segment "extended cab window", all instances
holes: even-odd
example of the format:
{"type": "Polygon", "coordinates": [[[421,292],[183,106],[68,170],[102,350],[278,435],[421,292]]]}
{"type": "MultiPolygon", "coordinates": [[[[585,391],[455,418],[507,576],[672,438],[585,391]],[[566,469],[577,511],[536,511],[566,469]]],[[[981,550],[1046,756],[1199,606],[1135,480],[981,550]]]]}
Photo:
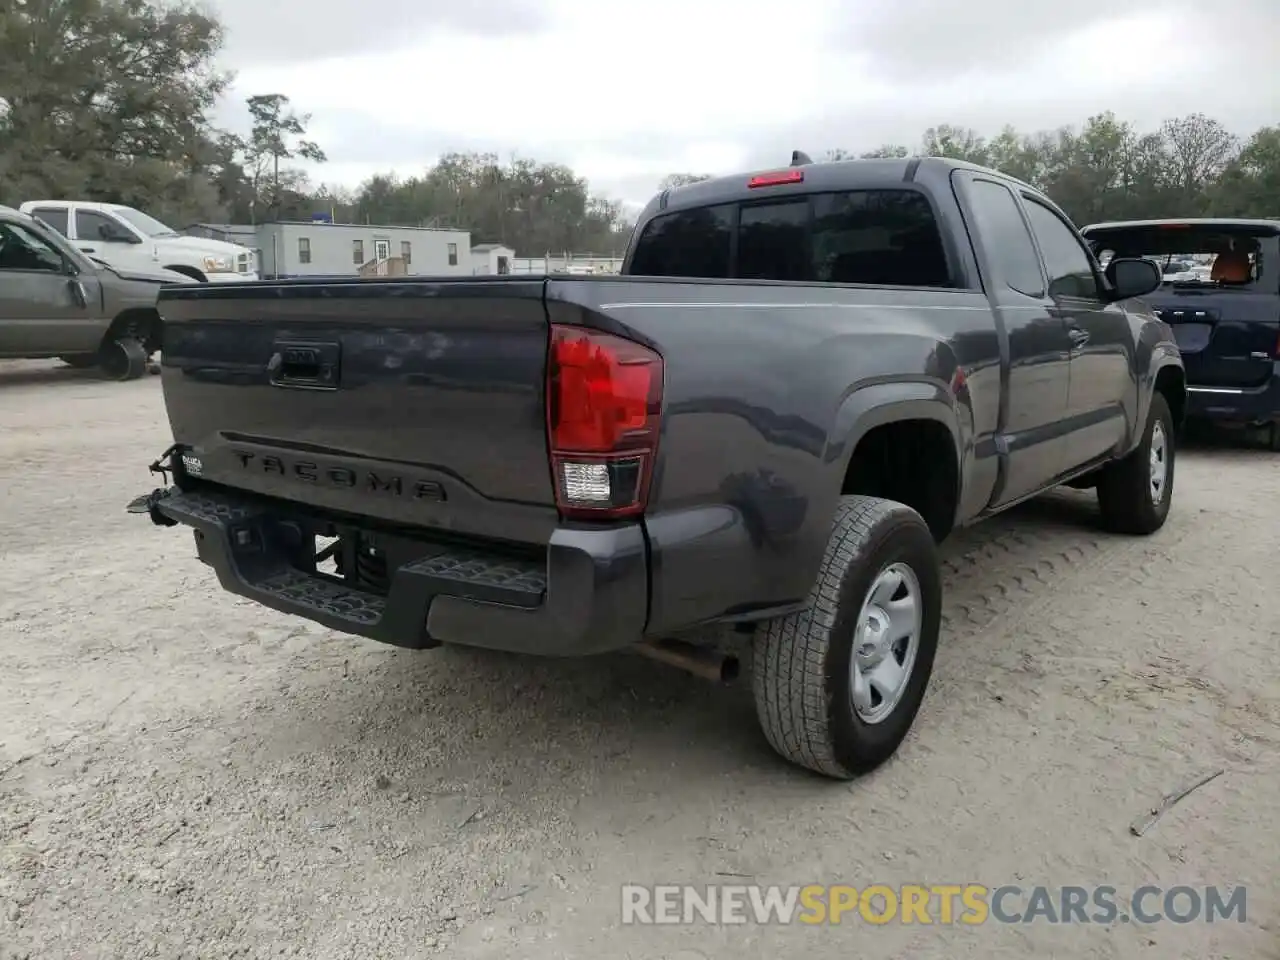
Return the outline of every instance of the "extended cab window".
{"type": "Polygon", "coordinates": [[[725,278],[729,276],[733,205],[722,205],[678,212],[655,218],[646,227],[636,246],[631,267],[631,274],[642,276],[725,278]]]}
{"type": "Polygon", "coordinates": [[[1031,197],[1024,195],[1025,205],[1032,229],[1039,243],[1049,279],[1049,296],[1088,299],[1100,299],[1098,284],[1090,256],[1071,228],[1054,212],[1031,197]]]}
{"type": "Polygon", "coordinates": [[[1004,285],[1015,291],[1031,297],[1041,297],[1045,294],[1044,280],[1039,259],[1029,232],[1012,193],[1003,184],[981,179],[971,181],[970,193],[974,215],[990,257],[994,260],[1004,285]]]}
{"type": "Polygon", "coordinates": [[[68,236],[68,211],[64,208],[36,208],[31,211],[32,215],[37,217],[64,236],[68,236]]]}
{"type": "Polygon", "coordinates": [[[793,196],[765,202],[753,201],[680,211],[652,219],[638,240],[629,273],[640,276],[727,278],[914,286],[951,286],[951,278],[938,227],[931,207],[924,195],[912,190],[868,190],[793,196]],[[731,257],[736,219],[736,259],[731,257]]]}

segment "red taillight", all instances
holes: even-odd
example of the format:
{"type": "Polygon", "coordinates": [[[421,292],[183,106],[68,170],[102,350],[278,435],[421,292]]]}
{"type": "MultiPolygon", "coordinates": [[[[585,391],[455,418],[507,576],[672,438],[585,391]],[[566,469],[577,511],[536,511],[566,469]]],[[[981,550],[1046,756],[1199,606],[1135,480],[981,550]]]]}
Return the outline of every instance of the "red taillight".
{"type": "Polygon", "coordinates": [[[748,188],[755,188],[780,185],[801,183],[805,179],[803,170],[795,169],[786,171],[759,175],[752,177],[748,182],[748,188]]]}
{"type": "Polygon", "coordinates": [[[658,438],[664,373],[662,358],[652,349],[619,337],[582,328],[552,324],[547,375],[547,426],[557,506],[563,516],[600,519],[636,515],[645,509],[658,438]]]}

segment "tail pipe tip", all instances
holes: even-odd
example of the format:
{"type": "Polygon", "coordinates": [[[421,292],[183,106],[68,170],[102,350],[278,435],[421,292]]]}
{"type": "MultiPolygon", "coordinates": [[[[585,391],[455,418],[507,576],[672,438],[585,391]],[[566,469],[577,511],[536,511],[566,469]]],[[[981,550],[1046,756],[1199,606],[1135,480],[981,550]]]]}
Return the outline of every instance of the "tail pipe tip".
{"type": "Polygon", "coordinates": [[[740,666],[738,657],[706,647],[699,646],[676,640],[646,640],[637,646],[637,652],[649,658],[683,670],[693,675],[718,683],[730,683],[739,676],[740,666]]]}

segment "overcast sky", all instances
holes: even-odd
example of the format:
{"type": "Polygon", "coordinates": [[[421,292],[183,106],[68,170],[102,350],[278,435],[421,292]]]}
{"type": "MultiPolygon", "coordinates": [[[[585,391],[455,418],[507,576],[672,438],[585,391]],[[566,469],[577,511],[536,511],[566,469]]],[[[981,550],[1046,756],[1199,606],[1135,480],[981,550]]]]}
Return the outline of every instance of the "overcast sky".
{"type": "Polygon", "coordinates": [[[1023,0],[482,0],[473,7],[463,0],[206,0],[229,30],[223,61],[238,77],[218,120],[238,128],[248,124],[242,102],[249,93],[283,93],[312,118],[311,131],[331,160],[311,173],[316,181],[355,186],[374,172],[417,173],[447,150],[482,150],[566,163],[588,178],[595,192],[640,205],[670,171],[722,173],[785,161],[796,147],[816,155],[835,146],[859,152],[890,142],[916,146],[924,129],[942,122],[970,126],[990,136],[1008,122],[1028,131],[1053,128],[1108,109],[1149,129],[1171,116],[1205,111],[1243,134],[1276,120],[1280,98],[1280,0],[1130,0],[1124,3],[1023,0]]]}

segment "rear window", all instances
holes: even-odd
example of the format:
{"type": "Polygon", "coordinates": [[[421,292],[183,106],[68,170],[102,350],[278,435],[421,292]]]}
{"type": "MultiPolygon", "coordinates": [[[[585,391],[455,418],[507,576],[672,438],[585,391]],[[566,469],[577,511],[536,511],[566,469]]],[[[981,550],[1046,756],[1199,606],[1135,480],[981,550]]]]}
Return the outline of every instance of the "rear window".
{"type": "Polygon", "coordinates": [[[659,216],[649,222],[637,242],[629,271],[630,275],[722,279],[728,278],[942,287],[953,285],[931,204],[921,193],[909,190],[871,190],[815,194],[698,208],[659,216]]]}
{"type": "Polygon", "coordinates": [[[1234,224],[1224,225],[1140,227],[1090,231],[1086,239],[1102,265],[1117,257],[1141,257],[1153,260],[1160,266],[1165,286],[1177,287],[1208,287],[1219,290],[1237,290],[1255,293],[1280,293],[1280,238],[1271,232],[1234,224]]]}

